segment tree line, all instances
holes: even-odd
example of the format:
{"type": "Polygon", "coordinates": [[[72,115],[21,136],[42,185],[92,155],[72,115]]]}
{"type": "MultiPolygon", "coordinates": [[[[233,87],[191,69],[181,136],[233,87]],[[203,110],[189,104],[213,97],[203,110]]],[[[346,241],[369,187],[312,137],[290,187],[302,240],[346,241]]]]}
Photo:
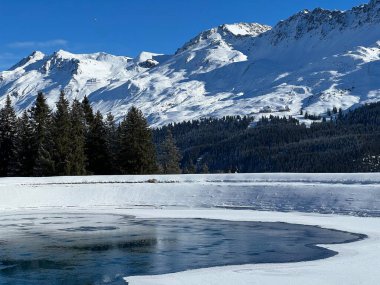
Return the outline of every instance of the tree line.
{"type": "Polygon", "coordinates": [[[117,124],[112,114],[108,113],[104,119],[100,112],[94,112],[87,97],[81,101],[75,100],[70,104],[62,91],[53,112],[49,107],[43,93],[38,94],[34,105],[30,110],[26,111],[18,118],[12,104],[10,96],[6,98],[5,106],[0,111],[0,176],[43,176],[128,174],[176,173],[180,172],[180,155],[170,132],[166,133],[165,138],[159,146],[154,146],[152,131],[149,127],[146,119],[140,110],[132,106],[121,122],[117,124]]]}
{"type": "Polygon", "coordinates": [[[163,140],[167,131],[172,133],[182,155],[181,166],[184,172],[201,172],[207,165],[207,171],[215,173],[238,172],[374,172],[380,171],[380,103],[372,103],[345,113],[340,110],[333,110],[328,117],[322,118],[321,122],[313,122],[309,127],[294,118],[273,116],[261,118],[258,122],[253,122],[253,117],[234,117],[212,118],[170,124],[154,131],[155,143],[159,144],[163,140]]]}
{"type": "Polygon", "coordinates": [[[334,110],[320,122],[315,121],[308,126],[291,117],[265,116],[255,123],[253,117],[245,116],[228,116],[221,118],[207,118],[171,124],[152,130],[141,111],[133,106],[121,121],[116,123],[113,115],[109,112],[105,117],[99,112],[94,112],[87,97],[80,102],[76,99],[70,104],[62,91],[53,112],[49,107],[43,94],[39,93],[33,107],[17,118],[9,96],[5,105],[0,111],[0,176],[102,175],[121,174],[148,174],[161,173],[165,174],[194,173],[265,172],[363,172],[380,171],[380,103],[373,103],[345,113],[341,110],[334,110]]]}

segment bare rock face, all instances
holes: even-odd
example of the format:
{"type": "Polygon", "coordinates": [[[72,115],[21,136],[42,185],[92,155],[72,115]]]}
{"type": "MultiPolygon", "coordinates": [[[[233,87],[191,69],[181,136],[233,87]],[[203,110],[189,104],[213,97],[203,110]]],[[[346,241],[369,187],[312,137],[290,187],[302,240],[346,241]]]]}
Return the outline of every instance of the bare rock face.
{"type": "Polygon", "coordinates": [[[140,66],[144,68],[152,68],[159,64],[159,62],[153,59],[147,59],[146,61],[139,63],[139,67],[140,66]]]}

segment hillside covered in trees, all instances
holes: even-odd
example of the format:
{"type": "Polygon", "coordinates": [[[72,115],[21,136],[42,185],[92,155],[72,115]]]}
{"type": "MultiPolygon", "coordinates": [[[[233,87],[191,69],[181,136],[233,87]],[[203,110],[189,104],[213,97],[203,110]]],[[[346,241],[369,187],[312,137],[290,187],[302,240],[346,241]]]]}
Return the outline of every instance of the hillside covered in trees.
{"type": "Polygon", "coordinates": [[[262,118],[258,123],[252,124],[253,118],[245,117],[227,117],[220,119],[210,119],[172,124],[154,131],[155,143],[160,144],[168,130],[173,134],[182,155],[182,167],[185,172],[202,172],[205,168],[211,172],[369,172],[380,171],[380,103],[373,103],[344,114],[340,111],[332,112],[330,117],[324,119],[320,122],[315,122],[309,127],[292,118],[278,117],[262,118]]]}
{"type": "Polygon", "coordinates": [[[235,117],[211,118],[172,124],[156,129],[151,129],[141,111],[133,106],[120,123],[116,123],[111,112],[104,118],[100,112],[94,112],[87,97],[81,102],[75,100],[70,104],[62,91],[54,111],[50,110],[43,94],[39,93],[33,107],[17,118],[9,96],[4,108],[0,109],[0,176],[42,176],[79,175],[146,174],[161,173],[165,174],[223,172],[363,172],[380,171],[380,103],[366,105],[345,114],[340,111],[331,112],[329,117],[314,123],[309,127],[292,118],[268,117],[254,123],[252,117],[235,117]]]}

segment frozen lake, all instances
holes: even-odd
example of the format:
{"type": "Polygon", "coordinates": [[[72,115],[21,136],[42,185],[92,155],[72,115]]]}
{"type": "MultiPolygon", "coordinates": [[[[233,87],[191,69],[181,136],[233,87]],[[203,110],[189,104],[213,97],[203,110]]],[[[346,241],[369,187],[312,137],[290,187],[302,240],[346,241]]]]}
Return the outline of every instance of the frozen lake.
{"type": "Polygon", "coordinates": [[[123,277],[141,275],[152,275],[184,271],[185,270],[227,265],[294,262],[320,259],[334,256],[336,252],[314,245],[351,242],[361,239],[363,236],[346,232],[324,229],[312,226],[281,223],[214,220],[210,219],[136,218],[132,216],[115,214],[67,213],[35,212],[31,214],[0,214],[0,284],[24,285],[87,284],[125,284],[123,277]]]}

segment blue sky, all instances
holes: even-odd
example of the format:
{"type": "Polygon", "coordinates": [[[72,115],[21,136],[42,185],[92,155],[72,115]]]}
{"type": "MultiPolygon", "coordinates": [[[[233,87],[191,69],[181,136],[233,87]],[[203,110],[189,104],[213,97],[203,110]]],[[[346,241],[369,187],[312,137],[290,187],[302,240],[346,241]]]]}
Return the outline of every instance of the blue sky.
{"type": "Polygon", "coordinates": [[[1,29],[0,46],[0,70],[6,69],[35,50],[51,53],[56,50],[63,49],[76,53],[85,53],[102,51],[119,55],[135,56],[141,51],[149,51],[161,53],[172,53],[191,38],[202,31],[224,23],[247,22],[255,22],[272,25],[302,9],[312,9],[318,7],[344,10],[370,0],[58,0],[1,0],[0,9],[0,25],[1,29]]]}

